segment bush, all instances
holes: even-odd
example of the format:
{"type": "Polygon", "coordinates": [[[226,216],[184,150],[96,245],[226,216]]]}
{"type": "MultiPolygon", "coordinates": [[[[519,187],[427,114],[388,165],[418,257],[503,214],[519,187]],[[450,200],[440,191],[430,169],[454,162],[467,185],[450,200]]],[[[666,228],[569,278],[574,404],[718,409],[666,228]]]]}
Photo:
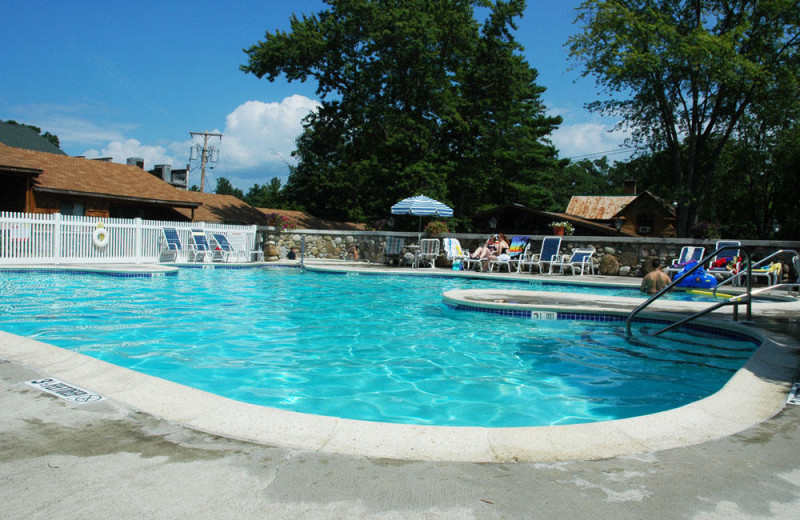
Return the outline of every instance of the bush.
{"type": "Polygon", "coordinates": [[[425,227],[425,232],[426,236],[435,236],[450,233],[446,222],[434,220],[428,223],[425,227]]]}

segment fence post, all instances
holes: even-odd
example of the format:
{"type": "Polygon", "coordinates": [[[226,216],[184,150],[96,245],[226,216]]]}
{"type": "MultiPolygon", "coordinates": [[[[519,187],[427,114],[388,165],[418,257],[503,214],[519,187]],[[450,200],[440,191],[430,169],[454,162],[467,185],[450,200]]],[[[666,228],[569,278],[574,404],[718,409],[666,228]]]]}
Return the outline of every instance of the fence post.
{"type": "Polygon", "coordinates": [[[60,212],[53,214],[53,263],[60,264],[62,260],[61,250],[62,240],[62,215],[60,212]]]}
{"type": "Polygon", "coordinates": [[[142,235],[143,231],[142,226],[142,219],[137,216],[134,220],[134,224],[135,236],[134,251],[135,263],[141,263],[143,256],[143,246],[142,235]]]}

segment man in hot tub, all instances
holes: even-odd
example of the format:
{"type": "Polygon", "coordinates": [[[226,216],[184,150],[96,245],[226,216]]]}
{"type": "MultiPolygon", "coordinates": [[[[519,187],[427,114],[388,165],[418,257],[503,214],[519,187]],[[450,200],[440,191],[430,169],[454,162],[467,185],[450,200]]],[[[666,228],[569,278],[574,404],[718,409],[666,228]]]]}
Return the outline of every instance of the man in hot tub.
{"type": "Polygon", "coordinates": [[[668,275],[663,272],[660,262],[656,257],[652,261],[652,270],[644,276],[640,289],[643,292],[650,294],[654,294],[660,291],[668,285],[671,281],[668,275]]]}

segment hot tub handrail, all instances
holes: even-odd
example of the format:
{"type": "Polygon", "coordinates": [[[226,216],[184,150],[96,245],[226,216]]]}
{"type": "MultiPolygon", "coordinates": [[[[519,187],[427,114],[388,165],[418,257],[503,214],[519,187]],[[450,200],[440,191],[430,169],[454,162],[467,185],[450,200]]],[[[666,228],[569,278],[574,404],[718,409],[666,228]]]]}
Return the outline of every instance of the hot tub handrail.
{"type": "MultiPolygon", "coordinates": [[[[668,292],[681,281],[690,276],[698,269],[704,265],[722,251],[730,249],[730,246],[723,246],[708,254],[688,270],[678,277],[665,287],[633,310],[628,316],[625,324],[627,336],[631,336],[631,324],[635,315],[668,292]]],[[[717,309],[725,305],[736,305],[745,304],[747,307],[747,319],[749,319],[751,314],[750,292],[752,276],[747,276],[747,299],[739,298],[738,300],[730,299],[729,301],[716,304],[710,308],[686,319],[671,325],[655,333],[658,334],[680,323],[680,324],[717,309]]],[[[745,254],[747,258],[747,272],[750,273],[750,254],[748,250],[743,248],[742,250],[745,254]]]]}

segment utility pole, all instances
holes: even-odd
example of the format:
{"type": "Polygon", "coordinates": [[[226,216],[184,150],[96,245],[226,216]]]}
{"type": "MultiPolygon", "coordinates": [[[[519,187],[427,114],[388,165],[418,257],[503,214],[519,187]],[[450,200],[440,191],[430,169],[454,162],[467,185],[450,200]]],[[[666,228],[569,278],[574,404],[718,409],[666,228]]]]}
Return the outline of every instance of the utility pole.
{"type": "Polygon", "coordinates": [[[209,146],[209,137],[218,137],[220,144],[223,134],[218,133],[207,132],[189,132],[192,139],[197,136],[203,137],[203,141],[202,145],[198,144],[192,147],[190,151],[190,162],[194,159],[200,158],[201,176],[200,191],[204,193],[204,188],[206,169],[206,165],[215,161],[218,154],[218,146],[209,146]]]}

